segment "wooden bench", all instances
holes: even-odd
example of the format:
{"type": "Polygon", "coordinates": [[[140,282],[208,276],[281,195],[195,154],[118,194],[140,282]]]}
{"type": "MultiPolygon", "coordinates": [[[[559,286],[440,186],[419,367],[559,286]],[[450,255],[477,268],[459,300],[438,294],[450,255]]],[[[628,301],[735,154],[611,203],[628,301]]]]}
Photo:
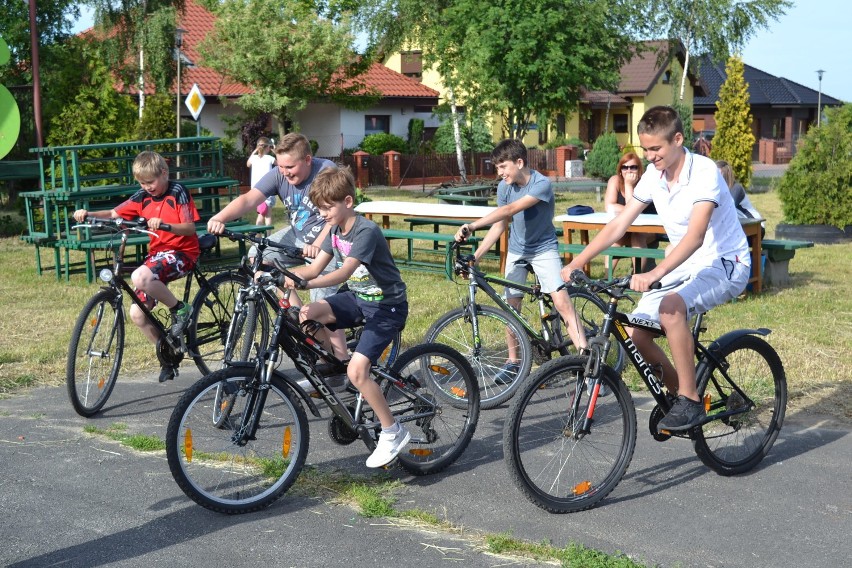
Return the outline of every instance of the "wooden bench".
{"type": "Polygon", "coordinates": [[[807,241],[763,239],[761,245],[766,257],[766,262],[763,269],[763,283],[767,286],[785,286],[790,284],[789,267],[789,262],[795,255],[797,249],[814,247],[814,243],[807,241]]]}
{"type": "MultiPolygon", "coordinates": [[[[600,256],[607,256],[621,258],[630,258],[635,259],[646,258],[661,259],[665,258],[665,249],[655,248],[621,247],[610,247],[601,251],[600,256]]],[[[569,244],[563,243],[558,243],[558,249],[559,253],[565,255],[571,255],[580,253],[585,249],[587,245],[576,243],[569,244]]],[[[608,271],[608,279],[613,277],[611,262],[608,271]]]]}
{"type": "MultiPolygon", "coordinates": [[[[403,239],[407,241],[407,254],[405,259],[397,259],[398,263],[407,269],[430,272],[448,273],[449,278],[451,273],[446,265],[449,256],[450,247],[455,241],[454,235],[421,231],[389,229],[382,228],[382,232],[389,244],[391,240],[403,239]],[[414,259],[415,248],[413,243],[418,240],[427,241],[435,243],[445,243],[445,248],[442,252],[445,258],[444,262],[438,263],[419,260],[414,259]]],[[[474,246],[482,239],[478,237],[469,237],[466,242],[474,246]]]]}

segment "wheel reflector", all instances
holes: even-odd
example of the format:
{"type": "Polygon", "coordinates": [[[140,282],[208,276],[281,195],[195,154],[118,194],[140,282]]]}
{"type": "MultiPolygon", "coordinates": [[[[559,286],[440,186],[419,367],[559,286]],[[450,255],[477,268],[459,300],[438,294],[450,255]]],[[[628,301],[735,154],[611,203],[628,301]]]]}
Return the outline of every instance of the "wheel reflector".
{"type": "Polygon", "coordinates": [[[456,386],[452,387],[451,386],[450,393],[458,397],[463,398],[466,396],[466,390],[456,386]]]}
{"type": "Polygon", "coordinates": [[[186,461],[191,462],[192,460],[193,446],[191,429],[187,428],[184,435],[184,452],[186,461]]]}
{"type": "Polygon", "coordinates": [[[437,365],[429,365],[429,369],[434,372],[443,375],[449,375],[450,371],[445,367],[437,365]]]}
{"type": "Polygon", "coordinates": [[[424,457],[431,456],[433,452],[429,449],[423,448],[414,448],[416,449],[411,449],[407,452],[411,455],[419,457],[424,457]]]}
{"type": "Polygon", "coordinates": [[[291,448],[292,434],[291,427],[285,427],[282,444],[282,457],[286,459],[289,455],[291,448]]]}
{"type": "Polygon", "coordinates": [[[591,488],[591,483],[588,481],[584,481],[579,483],[573,488],[572,493],[575,495],[581,495],[588,492],[591,488]]]}

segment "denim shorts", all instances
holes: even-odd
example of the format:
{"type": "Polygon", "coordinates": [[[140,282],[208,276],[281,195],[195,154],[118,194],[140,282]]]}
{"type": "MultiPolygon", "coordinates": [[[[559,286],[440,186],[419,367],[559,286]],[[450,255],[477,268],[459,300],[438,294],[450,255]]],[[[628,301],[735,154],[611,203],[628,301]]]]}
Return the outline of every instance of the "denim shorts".
{"type": "Polygon", "coordinates": [[[364,328],[359,341],[354,351],[363,355],[369,359],[375,365],[384,350],[405,326],[408,313],[408,303],[388,304],[381,302],[364,300],[350,291],[345,291],[330,296],[324,299],[329,304],[336,319],[335,323],[325,326],[332,330],[355,327],[364,321],[364,328]]]}

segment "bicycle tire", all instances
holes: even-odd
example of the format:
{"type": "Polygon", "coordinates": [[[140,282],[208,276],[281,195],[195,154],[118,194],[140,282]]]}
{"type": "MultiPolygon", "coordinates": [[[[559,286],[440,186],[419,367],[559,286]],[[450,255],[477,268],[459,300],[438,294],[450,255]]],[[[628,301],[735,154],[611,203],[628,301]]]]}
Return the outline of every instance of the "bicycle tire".
{"type": "Polygon", "coordinates": [[[213,511],[229,514],[241,514],[263,509],[278,499],[292,486],[304,465],[309,443],[308,420],[303,407],[283,378],[274,374],[270,381],[258,428],[253,439],[237,444],[243,414],[253,410],[245,408],[252,388],[247,386],[255,370],[242,367],[229,367],[203,377],[186,390],[171,414],[166,435],[166,450],[169,467],[173,477],[184,493],[198,504],[213,511]],[[223,382],[239,392],[232,410],[223,427],[217,427],[210,421],[210,411],[217,389],[223,382]]]}
{"type": "MultiPolygon", "coordinates": [[[[575,310],[585,330],[587,339],[598,335],[602,326],[606,308],[606,302],[599,296],[583,288],[569,287],[568,292],[575,310]]],[[[610,349],[605,363],[616,371],[620,375],[626,365],[626,354],[620,345],[610,339],[610,349]]],[[[570,340],[567,333],[563,333],[563,325],[560,317],[553,321],[554,334],[560,339],[570,340]]]]}
{"type": "Polygon", "coordinates": [[[474,370],[463,355],[448,346],[439,344],[422,344],[414,347],[402,353],[392,367],[392,372],[402,377],[406,388],[401,390],[393,381],[385,381],[383,385],[386,398],[391,410],[411,433],[411,440],[398,457],[399,464],[407,471],[415,475],[424,475],[440,472],[453,463],[467,447],[475,432],[479,417],[480,403],[474,370]],[[448,394],[438,388],[436,381],[424,378],[433,374],[439,374],[453,384],[452,394],[448,394]],[[411,420],[413,414],[419,414],[419,418],[411,420]]]}
{"type": "Polygon", "coordinates": [[[609,395],[598,397],[590,432],[577,432],[586,416],[590,399],[585,379],[585,357],[561,357],[546,363],[532,374],[510,408],[503,432],[503,454],[512,480],[528,499],[541,508],[553,513],[566,513],[584,510],[595,506],[615,488],[625,474],[634,453],[637,434],[636,416],[633,401],[624,383],[612,369],[605,366],[602,373],[602,385],[609,389],[609,395]]]}
{"type": "MultiPolygon", "coordinates": [[[[211,277],[208,282],[209,287],[201,289],[192,302],[192,317],[187,330],[187,347],[201,374],[206,375],[225,366],[229,330],[239,292],[249,283],[245,276],[232,272],[224,272],[211,277]]],[[[263,348],[269,339],[269,314],[264,303],[262,309],[257,310],[260,321],[254,328],[252,337],[238,336],[238,342],[248,343],[247,350],[235,345],[233,350],[234,354],[252,353],[251,346],[257,343],[263,348]]]]}
{"type": "Polygon", "coordinates": [[[456,308],[438,318],[427,331],[424,339],[424,343],[437,343],[447,345],[457,350],[466,357],[475,371],[480,393],[480,405],[483,410],[492,409],[507,401],[514,395],[530,372],[533,358],[532,346],[525,330],[514,318],[502,310],[489,306],[477,306],[479,333],[482,346],[479,355],[475,354],[472,326],[467,308],[456,308]],[[494,378],[507,360],[508,354],[506,330],[508,328],[518,343],[519,371],[515,379],[507,384],[499,384],[494,378]]]}
{"type": "Polygon", "coordinates": [[[113,391],[119,372],[123,355],[125,333],[123,308],[118,294],[113,289],[102,289],[89,299],[75,322],[70,342],[66,366],[66,387],[72,406],[78,414],[84,417],[91,417],[101,410],[113,391]]]}
{"type": "MultiPolygon", "coordinates": [[[[397,332],[393,339],[383,351],[376,364],[383,367],[391,367],[399,355],[402,343],[402,336],[401,332],[397,332]]],[[[363,326],[346,329],[347,348],[350,354],[354,352],[363,331],[363,326]]]]}
{"type": "MultiPolygon", "coordinates": [[[[696,454],[704,464],[721,475],[728,476],[747,472],[757,465],[769,451],[774,443],[782,426],[786,410],[787,396],[786,376],[779,355],[765,340],[753,335],[744,335],[723,346],[717,356],[727,366],[726,371],[731,380],[755,403],[754,408],[745,413],[731,416],[706,423],[697,431],[693,443],[696,454]]],[[[745,401],[709,359],[698,372],[699,395],[711,397],[709,414],[735,409],[745,401]]]]}

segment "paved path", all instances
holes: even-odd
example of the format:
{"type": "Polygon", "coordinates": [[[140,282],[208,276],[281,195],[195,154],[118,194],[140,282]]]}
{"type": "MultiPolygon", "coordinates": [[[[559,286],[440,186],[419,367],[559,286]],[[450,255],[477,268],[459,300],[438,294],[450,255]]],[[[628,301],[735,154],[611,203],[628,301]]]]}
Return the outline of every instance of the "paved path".
{"type": "MultiPolygon", "coordinates": [[[[162,385],[152,376],[120,380],[104,414],[88,421],[74,414],[63,388],[40,389],[0,402],[0,494],[4,519],[0,531],[0,565],[20,567],[167,566],[393,566],[405,564],[427,568],[457,564],[476,567],[536,564],[485,554],[478,539],[403,526],[390,520],[361,518],[348,506],[331,504],[315,498],[287,495],[263,512],[235,517],[210,513],[185,497],[171,478],[164,455],[138,454],[117,443],[83,433],[86,424],[104,428],[120,421],[132,432],[164,437],[166,421],[181,389],[199,376],[187,366],[178,381],[162,385]]],[[[531,505],[509,481],[502,458],[501,435],[505,407],[483,412],[473,443],[459,461],[442,474],[414,479],[398,468],[390,473],[405,484],[395,507],[424,509],[463,528],[468,535],[508,533],[533,542],[548,541],[560,547],[572,542],[613,553],[619,551],[650,565],[690,567],[825,567],[848,566],[852,551],[852,476],[849,463],[852,447],[849,429],[823,420],[791,414],[769,456],[749,475],[724,479],[703,467],[686,441],[654,442],[647,433],[648,399],[637,399],[640,440],[627,476],[601,506],[589,512],[553,516],[531,505]]],[[[324,420],[313,420],[308,462],[327,472],[336,468],[361,476],[372,473],[363,464],[367,454],[360,442],[342,448],[329,441],[324,420]]]]}

